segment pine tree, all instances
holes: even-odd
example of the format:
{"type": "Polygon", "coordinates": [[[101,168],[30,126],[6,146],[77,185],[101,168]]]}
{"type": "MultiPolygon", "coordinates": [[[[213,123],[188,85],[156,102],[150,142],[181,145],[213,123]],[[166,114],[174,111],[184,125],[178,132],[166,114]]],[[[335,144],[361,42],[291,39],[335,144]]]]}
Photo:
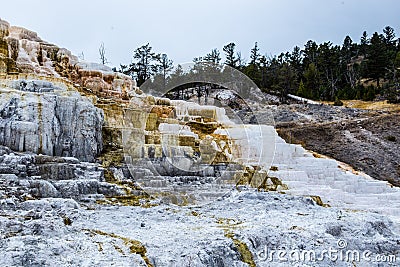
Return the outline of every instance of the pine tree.
{"type": "Polygon", "coordinates": [[[309,92],[307,97],[314,99],[318,99],[319,97],[319,86],[320,88],[319,74],[314,63],[310,63],[304,73],[305,83],[304,85],[307,91],[308,92],[309,92]]]}
{"type": "Polygon", "coordinates": [[[259,61],[260,56],[261,56],[259,52],[258,44],[256,41],[255,44],[253,48],[251,49],[250,56],[250,64],[253,65],[257,65],[257,64],[259,61]]]}
{"type": "Polygon", "coordinates": [[[364,31],[360,40],[360,51],[363,56],[366,57],[367,53],[368,45],[369,45],[369,41],[368,36],[366,31],[364,31]]]}
{"type": "Polygon", "coordinates": [[[260,65],[261,54],[260,56],[258,45],[256,41],[255,44],[253,48],[251,49],[250,54],[250,61],[248,65],[243,68],[243,72],[251,79],[258,85],[256,86],[262,87],[262,75],[260,65]]]}
{"type": "Polygon", "coordinates": [[[376,31],[371,38],[370,45],[367,57],[367,68],[368,76],[373,79],[377,81],[377,86],[380,87],[380,79],[384,77],[388,63],[387,58],[387,53],[386,46],[383,35],[379,35],[376,31]]]}
{"type": "Polygon", "coordinates": [[[279,94],[281,102],[284,102],[287,96],[287,94],[295,89],[296,74],[293,68],[289,63],[285,62],[281,66],[278,70],[277,75],[277,80],[275,84],[273,89],[280,93],[279,94]]]}
{"type": "Polygon", "coordinates": [[[203,58],[205,62],[212,63],[217,65],[219,64],[221,60],[220,53],[218,49],[214,49],[203,58]]]}
{"type": "Polygon", "coordinates": [[[303,80],[301,80],[299,84],[298,90],[297,90],[296,94],[302,97],[306,97],[305,98],[309,97],[307,93],[304,85],[303,80]]]}
{"type": "Polygon", "coordinates": [[[235,68],[237,67],[238,59],[236,56],[235,51],[235,43],[229,43],[223,47],[223,52],[225,53],[226,61],[225,59],[225,64],[231,67],[235,68]]]}
{"type": "Polygon", "coordinates": [[[303,63],[306,65],[304,66],[309,66],[310,63],[314,63],[314,65],[316,64],[318,56],[318,46],[315,41],[309,40],[305,45],[304,49],[302,52],[304,56],[303,63]]]}
{"type": "Polygon", "coordinates": [[[165,91],[166,86],[167,74],[172,70],[173,66],[173,61],[168,58],[167,54],[162,54],[157,56],[158,64],[157,68],[159,73],[161,73],[163,81],[163,91],[165,91]]]}
{"type": "Polygon", "coordinates": [[[151,75],[155,72],[156,68],[157,55],[152,51],[152,47],[148,43],[138,48],[134,51],[134,55],[133,57],[136,62],[130,63],[130,73],[132,73],[136,79],[138,86],[142,85],[147,79],[151,77],[151,75]]]}
{"type": "Polygon", "coordinates": [[[302,73],[302,55],[300,47],[296,46],[295,46],[290,56],[290,57],[289,61],[291,65],[292,65],[295,70],[297,75],[299,76],[300,73],[302,73]]]}
{"type": "Polygon", "coordinates": [[[386,44],[386,45],[390,46],[394,46],[395,44],[395,36],[394,29],[392,27],[388,26],[386,26],[383,31],[384,33],[384,40],[386,44]]]}

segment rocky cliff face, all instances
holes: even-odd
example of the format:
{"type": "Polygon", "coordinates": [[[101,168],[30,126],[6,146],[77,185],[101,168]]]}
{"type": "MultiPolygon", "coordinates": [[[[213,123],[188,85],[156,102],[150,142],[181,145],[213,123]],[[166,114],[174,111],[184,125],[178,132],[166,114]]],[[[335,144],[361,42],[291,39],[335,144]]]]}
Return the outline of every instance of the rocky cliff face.
{"type": "MultiPolygon", "coordinates": [[[[102,126],[104,122],[102,109],[96,109],[92,103],[102,103],[101,99],[113,99],[117,101],[117,109],[121,109],[124,101],[137,90],[135,82],[128,76],[114,72],[109,68],[102,65],[80,61],[66,49],[60,48],[41,39],[35,32],[19,27],[12,26],[7,22],[0,19],[0,86],[2,90],[1,109],[2,115],[0,125],[0,143],[18,151],[27,151],[57,156],[72,156],[84,161],[94,161],[102,150],[102,126]],[[79,95],[88,96],[92,101],[79,95]]],[[[114,116],[106,112],[106,125],[108,125],[108,116],[114,116]]]]}
{"type": "Polygon", "coordinates": [[[10,26],[9,23],[0,19],[0,74],[14,75],[24,73],[34,74],[42,76],[53,77],[63,77],[74,83],[78,88],[88,94],[93,94],[102,97],[115,97],[121,99],[128,99],[129,94],[136,89],[136,83],[128,76],[118,73],[113,72],[110,68],[103,65],[79,61],[78,58],[65,48],[61,48],[40,39],[36,33],[20,27],[10,26]]]}
{"type": "MultiPolygon", "coordinates": [[[[108,197],[134,195],[131,200],[139,205],[140,191],[136,192],[132,182],[125,186],[123,181],[118,185],[110,174],[109,164],[105,170],[98,162],[103,150],[103,124],[114,126],[106,116],[106,123],[103,110],[94,105],[107,102],[107,98],[121,108],[126,98],[137,89],[131,78],[122,74],[112,72],[110,68],[97,64],[81,62],[66,49],[58,47],[42,40],[36,33],[23,28],[11,26],[0,19],[0,174],[2,178],[0,193],[2,199],[11,198],[18,202],[33,199],[54,197],[59,198],[71,198],[81,201],[91,202],[108,197]],[[109,184],[110,179],[115,183],[109,184]]],[[[122,177],[130,177],[126,170],[122,177]]],[[[122,173],[123,167],[117,170],[122,173]]],[[[107,161],[107,156],[101,159],[107,161]]]]}
{"type": "Polygon", "coordinates": [[[102,150],[102,137],[101,132],[103,121],[102,111],[94,106],[88,99],[80,96],[78,92],[69,91],[65,88],[58,87],[51,82],[39,80],[19,79],[10,81],[0,80],[1,87],[0,112],[0,143],[16,151],[28,151],[34,153],[55,156],[75,157],[83,161],[93,162],[102,150]]]}

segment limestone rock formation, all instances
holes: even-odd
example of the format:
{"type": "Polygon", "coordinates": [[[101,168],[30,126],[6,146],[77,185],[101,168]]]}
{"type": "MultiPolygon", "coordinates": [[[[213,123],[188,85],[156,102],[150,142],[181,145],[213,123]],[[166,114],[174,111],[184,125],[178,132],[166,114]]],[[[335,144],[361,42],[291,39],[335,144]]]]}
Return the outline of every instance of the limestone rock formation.
{"type": "Polygon", "coordinates": [[[103,121],[102,111],[94,106],[88,99],[82,97],[75,91],[69,91],[65,88],[61,88],[48,81],[20,79],[16,80],[0,80],[1,85],[0,114],[0,143],[16,151],[26,151],[53,156],[75,157],[83,161],[93,162],[102,150],[102,137],[101,132],[103,121]]]}
{"type": "Polygon", "coordinates": [[[14,152],[7,147],[0,146],[0,194],[1,198],[16,198],[20,201],[37,198],[72,198],[76,200],[86,201],[92,201],[105,196],[113,196],[124,195],[124,191],[115,184],[105,183],[104,170],[98,163],[80,162],[77,158],[67,157],[56,157],[14,152]]]}
{"type": "Polygon", "coordinates": [[[114,97],[122,99],[128,99],[129,94],[136,90],[136,83],[128,76],[118,73],[113,72],[110,68],[103,65],[79,61],[78,58],[65,48],[60,48],[55,45],[42,40],[35,32],[20,27],[12,26],[7,22],[0,19],[0,75],[5,74],[12,75],[24,73],[40,75],[40,76],[63,77],[74,83],[83,91],[88,94],[92,94],[101,97],[114,97]]]}

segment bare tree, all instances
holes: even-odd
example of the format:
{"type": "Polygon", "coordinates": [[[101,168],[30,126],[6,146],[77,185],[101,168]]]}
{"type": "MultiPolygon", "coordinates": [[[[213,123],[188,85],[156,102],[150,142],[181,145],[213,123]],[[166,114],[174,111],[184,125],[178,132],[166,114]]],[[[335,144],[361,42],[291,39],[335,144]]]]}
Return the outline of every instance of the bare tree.
{"type": "Polygon", "coordinates": [[[85,58],[83,50],[78,56],[79,59],[83,61],[85,58]]]}
{"type": "Polygon", "coordinates": [[[106,57],[106,50],[103,42],[102,42],[99,48],[99,50],[100,60],[101,64],[105,65],[105,64],[109,63],[109,62],[106,57]]]}
{"type": "Polygon", "coordinates": [[[237,53],[236,51],[237,64],[237,68],[239,69],[243,69],[246,64],[246,59],[243,57],[242,56],[240,51],[238,51],[237,53]]]}

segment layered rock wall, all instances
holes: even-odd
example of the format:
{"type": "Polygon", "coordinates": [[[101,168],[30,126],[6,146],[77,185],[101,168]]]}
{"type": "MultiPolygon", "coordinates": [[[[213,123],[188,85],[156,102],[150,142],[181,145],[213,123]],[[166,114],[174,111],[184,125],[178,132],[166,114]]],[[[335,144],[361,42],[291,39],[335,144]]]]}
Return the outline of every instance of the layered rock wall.
{"type": "Polygon", "coordinates": [[[44,154],[52,156],[62,156],[75,157],[83,161],[93,162],[102,149],[102,137],[101,132],[103,121],[103,111],[97,108],[87,99],[80,96],[78,92],[68,91],[47,81],[29,80],[20,79],[1,84],[7,87],[0,88],[0,143],[16,151],[26,151],[38,154],[44,154]]]}
{"type": "Polygon", "coordinates": [[[129,95],[136,89],[136,83],[129,76],[119,73],[114,72],[107,66],[79,61],[78,58],[65,48],[61,48],[40,39],[35,32],[20,27],[12,26],[7,22],[0,19],[0,74],[34,74],[42,76],[57,77],[63,77],[71,81],[85,93],[92,94],[104,98],[128,99],[129,95]]]}

